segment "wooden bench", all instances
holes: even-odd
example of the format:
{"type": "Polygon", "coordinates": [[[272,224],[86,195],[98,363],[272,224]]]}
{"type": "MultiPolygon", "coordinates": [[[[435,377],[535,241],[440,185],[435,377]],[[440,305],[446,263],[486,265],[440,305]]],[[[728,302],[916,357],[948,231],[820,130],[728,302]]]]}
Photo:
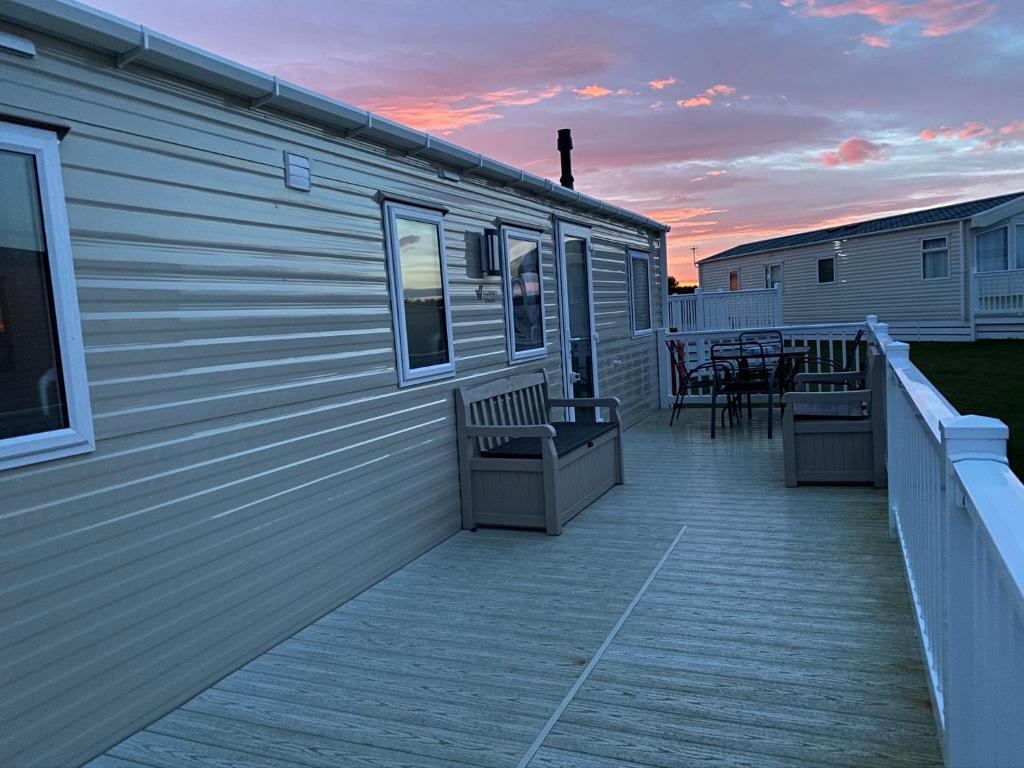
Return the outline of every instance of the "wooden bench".
{"type": "Polygon", "coordinates": [[[786,485],[792,487],[804,483],[838,484],[869,483],[882,488],[885,484],[885,451],[884,360],[874,345],[869,345],[864,372],[810,373],[796,375],[795,382],[799,390],[814,386],[824,391],[794,391],[784,395],[785,412],[783,420],[785,477],[786,485]]]}
{"type": "Polygon", "coordinates": [[[618,398],[550,399],[547,376],[542,372],[511,376],[472,388],[456,389],[456,398],[463,527],[472,530],[481,525],[545,530],[548,534],[559,535],[563,525],[614,485],[624,483],[621,430],[618,414],[618,398]],[[551,408],[573,408],[580,414],[607,407],[611,421],[551,422],[551,408]]]}

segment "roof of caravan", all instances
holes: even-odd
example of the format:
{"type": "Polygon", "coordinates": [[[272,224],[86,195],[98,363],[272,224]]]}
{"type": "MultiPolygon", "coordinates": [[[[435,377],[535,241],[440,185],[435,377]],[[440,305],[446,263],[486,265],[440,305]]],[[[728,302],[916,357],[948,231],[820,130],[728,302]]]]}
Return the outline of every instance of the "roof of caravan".
{"type": "Polygon", "coordinates": [[[355,137],[442,164],[466,174],[498,182],[538,197],[645,229],[666,232],[670,229],[667,225],[628,210],[563,187],[547,179],[526,172],[438,138],[228,60],[149,29],[70,0],[6,0],[0,4],[0,18],[33,29],[115,56],[119,64],[131,62],[250,100],[255,108],[266,108],[344,131],[346,136],[355,137]]]}
{"type": "Polygon", "coordinates": [[[734,257],[807,245],[943,222],[966,219],[1024,196],[1024,191],[916,211],[828,228],[809,231],[739,245],[704,259],[700,263],[720,260],[734,257]]]}

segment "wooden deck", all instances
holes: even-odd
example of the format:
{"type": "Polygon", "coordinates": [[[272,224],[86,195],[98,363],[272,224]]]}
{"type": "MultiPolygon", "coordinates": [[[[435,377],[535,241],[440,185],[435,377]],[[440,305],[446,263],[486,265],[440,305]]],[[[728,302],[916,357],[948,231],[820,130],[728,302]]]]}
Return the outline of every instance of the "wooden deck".
{"type": "Polygon", "coordinates": [[[763,439],[763,419],[708,441],[704,413],[697,412],[670,430],[667,413],[656,415],[626,433],[627,484],[613,489],[568,525],[560,537],[496,530],[459,534],[95,760],[92,768],[232,766],[457,766],[567,768],[618,766],[936,766],[942,764],[896,543],[887,538],[885,493],[868,488],[784,488],[780,429],[773,441],[763,439]]]}

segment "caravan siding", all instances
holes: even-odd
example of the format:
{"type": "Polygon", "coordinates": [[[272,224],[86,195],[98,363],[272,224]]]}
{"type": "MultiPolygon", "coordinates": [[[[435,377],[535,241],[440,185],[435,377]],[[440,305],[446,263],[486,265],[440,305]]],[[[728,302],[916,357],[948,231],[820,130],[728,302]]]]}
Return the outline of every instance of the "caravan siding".
{"type": "Polygon", "coordinates": [[[730,271],[740,271],[740,289],[765,288],[765,266],[783,264],[784,318],[786,323],[828,323],[861,321],[867,314],[876,314],[896,326],[909,328],[920,323],[930,327],[964,327],[970,318],[963,287],[965,281],[959,223],[951,223],[917,228],[708,262],[700,264],[700,283],[704,290],[728,290],[730,271]],[[923,280],[921,240],[937,237],[948,237],[949,278],[923,280]],[[818,285],[817,260],[823,257],[835,257],[835,283],[818,285]]]}
{"type": "MultiPolygon", "coordinates": [[[[36,59],[3,58],[0,111],[71,127],[61,147],[97,444],[96,453],[0,472],[2,561],[0,661],[4,683],[2,765],[75,764],[97,754],[457,531],[460,519],[452,389],[508,371],[500,280],[475,276],[476,236],[500,217],[542,229],[548,356],[523,368],[548,370],[559,387],[560,352],[552,234],[554,217],[576,213],[483,183],[441,181],[435,167],[266,112],[254,112],[241,102],[137,69],[115,70],[109,57],[21,29],[40,49],[36,59]],[[401,389],[397,382],[378,191],[444,206],[457,377],[401,389]],[[309,156],[314,184],[310,194],[283,187],[282,151],[309,156]]],[[[601,394],[622,396],[628,423],[657,406],[655,338],[629,335],[626,248],[651,249],[656,325],[660,314],[662,267],[646,233],[592,220],[601,394]]]]}

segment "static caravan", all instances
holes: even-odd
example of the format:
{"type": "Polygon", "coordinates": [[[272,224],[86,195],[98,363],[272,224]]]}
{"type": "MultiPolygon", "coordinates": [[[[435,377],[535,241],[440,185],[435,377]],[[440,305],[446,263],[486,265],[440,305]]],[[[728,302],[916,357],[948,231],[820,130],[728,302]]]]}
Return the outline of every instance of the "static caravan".
{"type": "Polygon", "coordinates": [[[784,318],[787,324],[850,322],[874,313],[884,316],[897,336],[907,338],[961,339],[1024,336],[1024,193],[1015,193],[740,245],[698,262],[701,289],[706,291],[762,289],[782,284],[784,318]]]}
{"type": "Polygon", "coordinates": [[[457,531],[461,517],[453,390],[517,372],[547,371],[557,391],[618,397],[627,427],[658,406],[655,328],[662,324],[667,226],[75,3],[50,0],[0,2],[0,483],[2,730],[0,766],[74,765],[89,759],[457,531]]]}

